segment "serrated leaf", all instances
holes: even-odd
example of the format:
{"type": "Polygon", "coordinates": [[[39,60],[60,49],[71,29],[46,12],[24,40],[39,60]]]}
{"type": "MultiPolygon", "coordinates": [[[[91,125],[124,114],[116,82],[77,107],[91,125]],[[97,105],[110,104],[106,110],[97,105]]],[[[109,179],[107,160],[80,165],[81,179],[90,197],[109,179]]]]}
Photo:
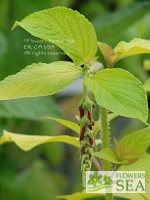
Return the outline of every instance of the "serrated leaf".
{"type": "Polygon", "coordinates": [[[33,13],[25,18],[20,22],[16,21],[12,29],[19,25],[31,34],[37,37],[53,43],[60,48],[74,61],[76,65],[81,65],[86,63],[95,56],[97,49],[97,40],[95,32],[93,27],[91,23],[82,15],[76,11],[63,7],[54,7],[56,8],[49,9],[42,11],[33,13]]]}
{"type": "Polygon", "coordinates": [[[146,93],[140,81],[127,71],[117,68],[119,69],[105,69],[98,72],[93,76],[86,77],[83,82],[94,95],[96,100],[97,104],[102,106],[115,113],[119,115],[127,117],[140,119],[141,121],[146,122],[148,117],[148,113],[147,98],[146,93]]]}
{"type": "Polygon", "coordinates": [[[145,82],[144,87],[147,92],[150,92],[150,79],[149,79],[145,82]]]}
{"type": "Polygon", "coordinates": [[[128,160],[130,163],[134,162],[138,159],[143,156],[143,155],[150,143],[150,127],[134,132],[133,133],[126,136],[119,142],[118,142],[116,147],[117,159],[120,161],[128,160]]]}
{"type": "Polygon", "coordinates": [[[49,119],[57,122],[65,126],[70,129],[79,134],[80,133],[80,129],[79,125],[73,122],[61,119],[48,116],[44,116],[41,118],[45,119],[49,119]]]}
{"type": "Polygon", "coordinates": [[[123,164],[124,163],[125,165],[126,161],[118,161],[118,160],[115,153],[110,149],[109,148],[105,148],[105,149],[100,150],[102,151],[96,152],[93,154],[95,157],[101,158],[110,162],[118,164],[123,164]]]}
{"type": "Polygon", "coordinates": [[[36,97],[34,98],[28,98],[18,99],[6,101],[0,101],[0,118],[12,119],[21,119],[32,120],[42,122],[41,117],[42,116],[45,114],[50,115],[50,114],[56,117],[62,117],[62,114],[60,110],[54,100],[50,97],[36,97]]]}
{"type": "Polygon", "coordinates": [[[65,135],[57,136],[48,136],[32,135],[28,135],[12,133],[7,131],[4,131],[2,136],[0,138],[0,145],[6,143],[13,142],[20,148],[25,151],[31,150],[33,148],[42,144],[52,142],[61,142],[69,144],[79,148],[80,144],[79,146],[78,138],[73,137],[65,135]]]}
{"type": "Polygon", "coordinates": [[[135,38],[128,43],[123,41],[119,42],[109,55],[105,55],[107,54],[106,51],[104,56],[104,46],[106,46],[106,43],[105,45],[102,43],[98,43],[100,50],[103,52],[104,58],[107,56],[107,62],[106,62],[108,67],[112,68],[116,62],[126,57],[132,56],[134,55],[150,53],[150,41],[148,40],[143,39],[139,38],[135,38]]]}
{"type": "Polygon", "coordinates": [[[44,96],[51,95],[61,90],[70,84],[75,80],[82,75],[82,69],[79,67],[75,67],[74,63],[60,61],[62,62],[54,62],[50,64],[41,63],[37,64],[33,64],[20,71],[20,72],[14,75],[8,77],[4,79],[4,80],[0,82],[0,100],[17,99],[17,98],[28,97],[44,96]]]}

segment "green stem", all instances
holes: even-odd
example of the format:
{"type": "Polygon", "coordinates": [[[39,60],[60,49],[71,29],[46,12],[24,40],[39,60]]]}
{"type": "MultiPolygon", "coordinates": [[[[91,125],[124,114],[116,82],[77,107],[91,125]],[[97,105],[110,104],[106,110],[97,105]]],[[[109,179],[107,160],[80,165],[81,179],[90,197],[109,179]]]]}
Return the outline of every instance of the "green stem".
{"type": "MultiPolygon", "coordinates": [[[[108,118],[108,114],[107,109],[106,109],[102,107],[101,108],[101,126],[102,142],[102,149],[107,148],[109,148],[109,129],[108,118]]],[[[104,167],[104,171],[111,171],[111,165],[109,161],[103,160],[104,167]]],[[[113,200],[113,194],[109,193],[106,193],[106,200],[113,200]]]]}
{"type": "Polygon", "coordinates": [[[86,96],[87,98],[88,92],[86,85],[83,84],[83,95],[84,99],[86,96]]]}

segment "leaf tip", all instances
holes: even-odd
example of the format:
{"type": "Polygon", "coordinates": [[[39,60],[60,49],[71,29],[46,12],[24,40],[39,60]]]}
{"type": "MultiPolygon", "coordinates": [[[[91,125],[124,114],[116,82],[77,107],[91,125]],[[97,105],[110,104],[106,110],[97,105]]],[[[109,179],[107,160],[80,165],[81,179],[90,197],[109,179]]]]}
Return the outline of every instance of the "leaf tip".
{"type": "Polygon", "coordinates": [[[13,26],[11,30],[12,31],[20,24],[18,23],[20,22],[16,21],[13,26]]]}

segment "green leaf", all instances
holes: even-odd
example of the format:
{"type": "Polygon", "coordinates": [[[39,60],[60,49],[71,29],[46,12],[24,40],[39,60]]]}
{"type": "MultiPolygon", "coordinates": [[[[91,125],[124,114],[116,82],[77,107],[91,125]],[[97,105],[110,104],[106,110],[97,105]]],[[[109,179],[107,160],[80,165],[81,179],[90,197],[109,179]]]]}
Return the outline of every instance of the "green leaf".
{"type": "Polygon", "coordinates": [[[95,157],[101,158],[110,162],[118,164],[123,164],[124,163],[125,165],[126,161],[118,161],[118,160],[115,153],[110,149],[109,148],[105,148],[105,149],[100,150],[102,151],[96,152],[93,154],[95,157]]]}
{"type": "Polygon", "coordinates": [[[95,32],[93,27],[91,23],[82,15],[76,11],[63,7],[54,7],[56,8],[49,9],[42,11],[33,13],[25,18],[20,22],[16,21],[12,29],[19,25],[32,35],[45,40],[53,43],[60,48],[74,61],[76,65],[80,65],[84,64],[88,62],[95,56],[97,49],[97,40],[95,32]]]}
{"type": "Polygon", "coordinates": [[[54,62],[50,64],[41,63],[37,64],[33,64],[20,71],[20,72],[14,75],[8,77],[4,79],[4,80],[0,82],[0,100],[17,99],[17,98],[28,97],[44,96],[51,95],[61,90],[70,84],[76,79],[82,75],[82,68],[78,67],[75,67],[74,63],[68,62],[64,62],[60,61],[62,62],[54,62]]]}
{"type": "Polygon", "coordinates": [[[65,126],[70,129],[79,134],[80,133],[80,129],[79,125],[73,122],[61,119],[48,116],[44,116],[41,118],[45,119],[49,119],[57,122],[65,126]]]}
{"type": "Polygon", "coordinates": [[[18,99],[6,101],[0,101],[0,117],[2,118],[6,118],[11,119],[9,118],[22,119],[38,121],[42,122],[41,117],[42,116],[45,114],[50,115],[54,115],[52,116],[59,117],[63,115],[53,99],[49,97],[37,97],[35,98],[28,98],[18,99]]]}
{"type": "Polygon", "coordinates": [[[90,91],[94,94],[97,104],[102,106],[115,113],[122,116],[140,119],[141,121],[146,122],[148,117],[148,113],[147,98],[146,93],[141,82],[131,74],[128,72],[122,69],[117,68],[119,69],[105,69],[98,72],[95,75],[91,76],[85,78],[83,83],[87,86],[90,91]]]}
{"type": "Polygon", "coordinates": [[[78,138],[73,137],[65,135],[57,136],[48,136],[30,135],[26,135],[13,133],[6,131],[4,131],[3,134],[0,139],[0,144],[11,142],[13,142],[20,148],[25,151],[31,150],[33,148],[42,144],[52,142],[63,142],[74,146],[78,148],[79,148],[80,144],[79,146],[78,138]]]}
{"type": "Polygon", "coordinates": [[[103,54],[108,67],[112,68],[116,62],[126,57],[132,56],[134,55],[150,53],[150,41],[148,40],[137,38],[136,38],[127,43],[123,41],[119,42],[113,50],[107,44],[103,43],[98,43],[98,45],[103,54]],[[107,50],[109,53],[107,56],[107,50]],[[105,50],[106,46],[108,48],[105,50]],[[106,58],[107,57],[107,60],[106,58]]]}
{"type": "Polygon", "coordinates": [[[118,142],[116,147],[117,159],[120,161],[128,160],[130,163],[134,162],[138,159],[143,156],[143,155],[150,143],[150,127],[144,129],[142,129],[126,136],[120,141],[118,142]]]}
{"type": "Polygon", "coordinates": [[[150,79],[149,79],[145,82],[144,87],[147,92],[150,92],[150,79]]]}
{"type": "Polygon", "coordinates": [[[98,46],[101,52],[104,57],[105,62],[107,66],[107,67],[111,67],[108,65],[112,65],[108,62],[110,62],[110,57],[116,54],[114,52],[112,48],[112,47],[104,43],[98,42],[98,46]]]}
{"type": "Polygon", "coordinates": [[[137,2],[129,6],[125,7],[122,8],[110,14],[107,13],[107,15],[103,17],[102,18],[100,14],[93,22],[93,24],[94,26],[98,37],[100,41],[103,37],[105,41],[107,37],[108,38],[111,38],[116,35],[125,30],[129,27],[133,25],[134,23],[139,21],[144,15],[149,13],[150,11],[150,3],[147,1],[143,1],[145,2],[137,2]]]}

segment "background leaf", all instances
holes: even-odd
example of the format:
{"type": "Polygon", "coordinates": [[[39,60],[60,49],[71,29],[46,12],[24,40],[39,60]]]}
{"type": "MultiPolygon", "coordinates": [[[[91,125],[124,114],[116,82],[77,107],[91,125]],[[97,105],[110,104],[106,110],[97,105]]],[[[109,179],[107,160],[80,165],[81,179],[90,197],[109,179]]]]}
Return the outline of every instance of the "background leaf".
{"type": "Polygon", "coordinates": [[[147,92],[150,92],[150,79],[149,79],[145,82],[144,87],[147,92]]]}
{"type": "Polygon", "coordinates": [[[111,13],[109,13],[105,16],[101,17],[102,16],[95,18],[97,19],[93,20],[93,24],[95,28],[97,34],[100,41],[105,41],[107,37],[108,38],[112,36],[117,35],[121,32],[125,30],[134,23],[136,22],[146,14],[149,13],[150,9],[150,3],[147,1],[143,1],[145,2],[136,2],[136,3],[129,6],[124,7],[120,9],[115,12],[111,13]]]}
{"type": "Polygon", "coordinates": [[[3,118],[9,118],[22,119],[38,121],[42,122],[41,117],[46,114],[48,115],[52,115],[58,117],[58,116],[62,116],[62,114],[60,110],[54,100],[50,97],[37,97],[35,98],[26,98],[13,100],[5,101],[1,101],[0,104],[0,117],[3,118]]]}
{"type": "Polygon", "coordinates": [[[2,81],[0,83],[0,100],[16,99],[19,98],[26,97],[45,96],[53,94],[61,90],[70,84],[76,79],[82,75],[82,68],[78,67],[75,67],[74,63],[68,62],[56,62],[49,64],[41,63],[37,64],[33,64],[20,71],[20,72],[14,75],[8,77],[2,81]]]}
{"type": "Polygon", "coordinates": [[[0,48],[1,46],[0,51],[0,60],[1,58],[7,51],[7,39],[6,39],[4,34],[0,31],[0,48]]]}
{"type": "Polygon", "coordinates": [[[14,28],[19,25],[31,34],[37,37],[48,41],[53,43],[64,51],[76,64],[77,65],[81,65],[86,63],[92,58],[95,56],[97,49],[97,41],[95,32],[93,27],[91,23],[82,15],[77,12],[67,8],[62,7],[58,7],[50,9],[39,12],[36,12],[30,15],[25,18],[20,22],[16,21],[13,27],[14,28]]]}
{"type": "Polygon", "coordinates": [[[93,77],[89,77],[85,78],[83,82],[94,95],[98,105],[100,105],[117,114],[120,115],[133,118],[137,118],[145,122],[147,121],[148,116],[147,97],[141,82],[128,72],[122,69],[105,69],[96,73],[93,77]]]}
{"type": "Polygon", "coordinates": [[[35,147],[45,143],[54,142],[63,142],[74,146],[79,148],[80,144],[79,146],[78,138],[76,138],[69,136],[65,135],[57,136],[45,136],[29,135],[17,134],[6,131],[4,131],[3,134],[0,139],[0,144],[8,143],[9,142],[13,142],[19,147],[23,150],[26,151],[30,150],[35,147]]]}

